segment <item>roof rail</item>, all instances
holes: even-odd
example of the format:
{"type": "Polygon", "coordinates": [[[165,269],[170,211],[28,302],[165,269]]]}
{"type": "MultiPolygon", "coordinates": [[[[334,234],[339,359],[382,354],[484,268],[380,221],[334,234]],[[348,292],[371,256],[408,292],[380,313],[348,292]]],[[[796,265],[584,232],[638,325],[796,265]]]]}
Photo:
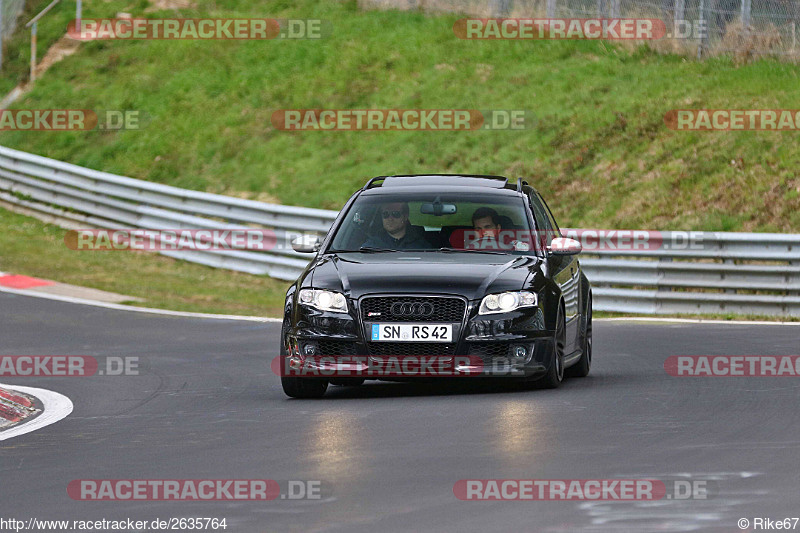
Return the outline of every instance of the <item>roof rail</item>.
{"type": "Polygon", "coordinates": [[[362,190],[365,190],[373,187],[373,184],[378,181],[382,181],[388,176],[377,176],[379,177],[374,177],[369,180],[362,188],[362,190]]]}
{"type": "MultiPolygon", "coordinates": [[[[503,181],[505,185],[509,182],[507,177],[494,175],[474,174],[461,174],[443,173],[441,174],[432,174],[429,176],[455,177],[459,177],[476,178],[496,180],[503,181]]],[[[423,174],[419,176],[424,176],[423,174]]]]}
{"type": "Polygon", "coordinates": [[[523,187],[529,185],[527,181],[525,181],[520,177],[517,182],[517,191],[522,193],[523,187]]]}
{"type": "Polygon", "coordinates": [[[388,175],[371,178],[362,188],[364,190],[374,187],[376,182],[391,178],[431,177],[454,177],[475,178],[488,179],[502,181],[504,185],[508,184],[508,178],[501,176],[493,175],[471,174],[438,173],[436,174],[410,174],[388,175]]]}

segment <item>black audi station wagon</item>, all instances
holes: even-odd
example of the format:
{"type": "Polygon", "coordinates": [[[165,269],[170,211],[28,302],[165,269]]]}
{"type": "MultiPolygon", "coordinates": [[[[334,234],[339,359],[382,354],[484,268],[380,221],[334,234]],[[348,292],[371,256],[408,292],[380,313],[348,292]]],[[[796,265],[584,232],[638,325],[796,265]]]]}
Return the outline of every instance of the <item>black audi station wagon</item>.
{"type": "MultiPolygon", "coordinates": [[[[298,251],[317,254],[287,292],[281,335],[280,358],[282,368],[305,369],[318,365],[319,372],[280,373],[285,394],[298,398],[322,397],[329,385],[358,386],[375,374],[351,372],[391,357],[436,357],[438,363],[449,362],[451,376],[499,376],[534,381],[547,388],[559,387],[565,376],[583,377],[589,374],[592,355],[592,289],[576,256],[581,250],[580,242],[562,237],[554,217],[538,192],[522,180],[510,184],[505,177],[466,175],[416,175],[373,178],[350,198],[324,238],[297,240],[292,246],[298,251]]],[[[412,371],[396,379],[414,379],[412,371]]],[[[394,379],[379,373],[377,379],[394,379]]]]}

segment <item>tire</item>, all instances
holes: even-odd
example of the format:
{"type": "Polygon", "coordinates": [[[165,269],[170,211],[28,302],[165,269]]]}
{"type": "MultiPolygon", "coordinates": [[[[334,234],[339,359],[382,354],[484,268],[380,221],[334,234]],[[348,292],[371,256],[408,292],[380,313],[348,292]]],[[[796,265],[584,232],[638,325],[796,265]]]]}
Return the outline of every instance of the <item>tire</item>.
{"type": "Polygon", "coordinates": [[[568,377],[585,377],[589,375],[592,359],[592,301],[590,295],[587,310],[586,319],[584,324],[582,354],[580,360],[566,371],[568,377]]]}
{"type": "Polygon", "coordinates": [[[365,382],[365,378],[351,378],[346,377],[342,378],[330,379],[330,385],[343,386],[348,386],[352,387],[361,385],[365,382]]]}
{"type": "Polygon", "coordinates": [[[283,390],[287,396],[300,399],[312,399],[321,398],[326,392],[328,385],[328,381],[324,379],[314,378],[281,377],[281,381],[283,390]]]}
{"type": "Polygon", "coordinates": [[[561,306],[559,306],[558,314],[556,322],[556,328],[553,339],[553,348],[551,354],[551,363],[546,375],[536,383],[543,388],[551,389],[558,388],[564,380],[564,356],[566,341],[566,328],[564,314],[561,306]]]}
{"type": "MultiPolygon", "coordinates": [[[[325,393],[328,387],[328,383],[327,379],[290,377],[282,376],[281,382],[284,393],[289,397],[301,399],[314,399],[321,398],[325,393]]],[[[279,354],[281,358],[285,357],[287,353],[284,341],[285,337],[285,323],[281,330],[281,342],[279,350],[279,354]]]]}

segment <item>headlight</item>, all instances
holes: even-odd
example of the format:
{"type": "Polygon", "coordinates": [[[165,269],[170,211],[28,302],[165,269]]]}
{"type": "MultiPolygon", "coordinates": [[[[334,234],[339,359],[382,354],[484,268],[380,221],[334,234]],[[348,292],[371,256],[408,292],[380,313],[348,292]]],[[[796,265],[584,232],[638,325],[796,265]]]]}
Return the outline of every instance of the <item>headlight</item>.
{"type": "Polygon", "coordinates": [[[487,314],[502,313],[511,311],[525,307],[532,307],[537,305],[537,297],[535,293],[524,291],[516,291],[514,292],[507,292],[496,294],[491,294],[484,297],[479,308],[479,314],[483,315],[487,314]]]}
{"type": "Polygon", "coordinates": [[[347,303],[345,297],[340,293],[333,291],[318,289],[302,289],[299,293],[299,299],[300,303],[325,311],[338,312],[347,313],[347,303]]]}

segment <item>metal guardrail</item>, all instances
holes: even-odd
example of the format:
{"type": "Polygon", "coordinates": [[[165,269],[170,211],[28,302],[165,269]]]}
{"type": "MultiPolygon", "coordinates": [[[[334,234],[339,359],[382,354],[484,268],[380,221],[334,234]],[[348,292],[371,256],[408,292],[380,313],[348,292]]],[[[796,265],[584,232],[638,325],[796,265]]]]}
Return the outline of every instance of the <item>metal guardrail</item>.
{"type": "MultiPolygon", "coordinates": [[[[661,247],[645,250],[594,250],[579,257],[593,286],[594,308],[603,311],[652,314],[749,314],[800,317],[800,234],[702,232],[702,247],[698,249],[672,249],[661,247]]],[[[325,233],[337,215],[336,211],[276,205],[174,187],[101,172],[0,146],[0,204],[69,229],[101,228],[196,229],[273,228],[277,238],[286,241],[286,231],[325,233]]],[[[308,262],[310,256],[281,248],[268,251],[234,250],[189,250],[160,252],[165,255],[210,266],[289,280],[295,278],[308,262]]],[[[664,242],[674,242],[673,232],[660,232],[664,242]]]]}
{"type": "MultiPolygon", "coordinates": [[[[0,201],[33,216],[69,229],[99,228],[104,229],[134,228],[147,229],[225,229],[263,227],[274,228],[277,239],[284,240],[286,230],[325,233],[338,212],[333,211],[274,205],[210,193],[188,190],[101,172],[0,146],[0,201]]],[[[289,249],[277,249],[271,252],[240,250],[201,250],[163,251],[164,255],[215,267],[292,280],[308,262],[309,257],[289,249]]]]}

